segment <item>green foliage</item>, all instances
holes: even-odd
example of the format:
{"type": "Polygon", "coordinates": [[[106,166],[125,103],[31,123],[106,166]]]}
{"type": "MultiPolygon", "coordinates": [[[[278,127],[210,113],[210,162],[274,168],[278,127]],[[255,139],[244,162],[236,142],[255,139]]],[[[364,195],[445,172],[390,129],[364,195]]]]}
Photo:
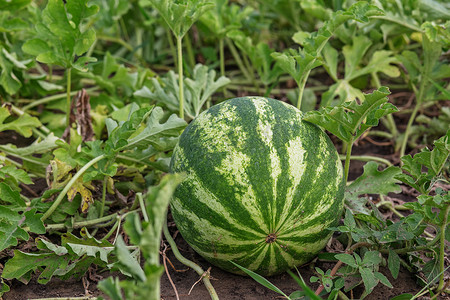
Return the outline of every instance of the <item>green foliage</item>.
{"type": "Polygon", "coordinates": [[[214,5],[213,3],[207,0],[178,1],[152,0],[140,0],[140,4],[144,6],[151,4],[157,10],[171,30],[176,37],[183,37],[194,23],[199,19],[202,14],[211,9],[214,5]]]}
{"type": "MultiPolygon", "coordinates": [[[[407,172],[407,173],[397,175],[397,179],[414,188],[425,196],[429,194],[436,181],[440,180],[440,175],[447,161],[450,154],[450,129],[444,136],[434,142],[435,147],[431,151],[427,148],[423,148],[422,152],[418,153],[412,157],[409,155],[402,157],[403,167],[401,168],[407,172]],[[426,167],[426,171],[422,171],[423,167],[426,167]]],[[[423,200],[425,198],[419,198],[419,201],[423,200]]]]}
{"type": "Polygon", "coordinates": [[[397,77],[401,74],[399,70],[394,64],[399,62],[393,55],[393,51],[380,50],[373,52],[370,61],[363,67],[360,66],[364,57],[373,42],[366,36],[357,36],[353,38],[353,44],[344,46],[342,52],[345,59],[344,79],[338,79],[337,71],[338,67],[338,51],[328,45],[324,50],[325,65],[330,75],[336,82],[330,87],[328,91],[323,94],[321,105],[324,107],[331,105],[335,97],[338,96],[338,104],[345,102],[351,101],[356,98],[363,102],[364,97],[362,92],[351,84],[351,81],[365,75],[375,74],[379,72],[383,73],[390,77],[397,77]]]}
{"type": "MultiPolygon", "coordinates": [[[[27,70],[31,60],[19,61],[14,53],[10,53],[4,48],[0,44],[0,66],[1,70],[0,77],[0,84],[5,90],[8,94],[12,95],[16,93],[22,86],[22,81],[18,78],[20,78],[23,70],[27,70]]],[[[10,30],[10,25],[6,25],[10,30]]]]}
{"type": "Polygon", "coordinates": [[[23,229],[27,226],[29,231],[40,234],[45,233],[45,228],[43,223],[40,219],[41,214],[36,214],[36,209],[29,209],[26,202],[21,198],[19,192],[11,189],[11,187],[4,182],[0,182],[0,206],[0,251],[1,251],[11,246],[16,246],[19,239],[27,241],[29,237],[27,230],[23,229]]]}
{"type": "MultiPolygon", "coordinates": [[[[231,81],[227,78],[222,76],[216,80],[216,72],[201,64],[197,64],[194,69],[192,78],[184,78],[184,88],[185,102],[184,111],[187,117],[192,119],[199,115],[204,105],[216,91],[225,86],[231,81]]],[[[151,99],[164,105],[172,111],[177,111],[179,108],[179,87],[177,83],[177,76],[173,71],[169,71],[163,79],[159,80],[152,77],[152,83],[154,91],[145,86],[141,89],[135,92],[134,95],[137,96],[151,99]]]]}
{"type": "Polygon", "coordinates": [[[332,108],[327,107],[319,111],[311,111],[306,114],[304,119],[308,121],[316,124],[324,128],[332,133],[344,142],[350,143],[362,135],[369,127],[377,126],[380,118],[388,114],[398,111],[396,107],[388,102],[387,96],[391,92],[385,87],[380,88],[372,93],[364,95],[364,100],[360,105],[355,101],[343,103],[332,108]]]}
{"type": "Polygon", "coordinates": [[[219,38],[224,38],[228,32],[242,28],[242,23],[254,10],[249,6],[241,7],[234,3],[230,4],[228,0],[216,0],[214,8],[203,13],[199,20],[200,22],[206,30],[210,31],[219,38]]]}
{"type": "Polygon", "coordinates": [[[345,11],[338,11],[333,13],[330,17],[318,31],[313,33],[303,32],[298,33],[294,36],[294,40],[302,46],[298,51],[291,49],[286,53],[273,53],[272,55],[276,60],[280,62],[280,67],[286,72],[294,78],[298,85],[308,77],[311,70],[321,65],[320,55],[325,46],[336,30],[345,22],[349,20],[355,20],[361,22],[367,22],[369,17],[382,14],[382,11],[375,6],[370,5],[366,2],[360,1],[353,5],[345,11]]]}
{"type": "Polygon", "coordinates": [[[10,110],[6,107],[0,107],[0,132],[7,130],[13,130],[25,137],[30,137],[32,134],[32,129],[37,127],[41,125],[40,121],[38,119],[27,114],[25,114],[15,119],[10,118],[11,114],[10,110]]]}
{"type": "Polygon", "coordinates": [[[97,60],[89,57],[79,57],[87,52],[95,40],[95,31],[91,28],[83,29],[85,19],[95,15],[98,11],[98,6],[93,5],[87,6],[87,0],[66,2],[57,0],[50,0],[45,8],[39,17],[39,23],[35,24],[36,35],[37,37],[24,43],[23,50],[28,53],[35,56],[38,61],[46,64],[57,65],[67,68],[74,67],[75,69],[84,70],[87,63],[97,60]],[[79,58],[75,59],[76,55],[79,58]]]}
{"type": "Polygon", "coordinates": [[[264,42],[260,42],[254,45],[251,38],[245,35],[245,33],[239,30],[231,30],[227,35],[227,37],[231,38],[241,51],[246,54],[251,63],[251,67],[256,70],[262,83],[267,86],[275,82],[281,74],[282,70],[277,62],[272,56],[273,50],[264,42]]]}
{"type": "Polygon", "coordinates": [[[73,278],[79,278],[85,274],[90,265],[94,263],[102,267],[106,267],[108,263],[112,263],[115,259],[112,255],[113,245],[106,241],[99,241],[91,237],[78,238],[71,234],[67,233],[61,237],[61,247],[44,239],[36,239],[37,248],[41,251],[37,253],[27,253],[17,250],[14,251],[14,257],[6,263],[2,275],[4,279],[18,279],[24,282],[29,282],[32,272],[40,271],[38,282],[42,284],[48,283],[53,276],[58,276],[64,279],[73,278]]]}
{"type": "MultiPolygon", "coordinates": [[[[394,279],[398,278],[403,266],[411,268],[430,291],[443,289],[444,260],[450,239],[448,182],[449,178],[449,141],[450,111],[447,104],[450,95],[448,53],[450,46],[450,6],[443,0],[400,1],[380,0],[375,1],[257,0],[242,6],[242,1],[214,0],[179,1],[145,0],[136,1],[103,0],[62,1],[0,0],[0,97],[3,105],[0,109],[0,242],[1,259],[0,296],[9,291],[9,279],[29,282],[34,272],[39,283],[49,283],[53,277],[80,278],[92,264],[105,269],[118,270],[130,278],[124,281],[108,278],[99,285],[111,299],[149,297],[142,291],[158,290],[157,283],[162,271],[159,261],[160,233],[169,196],[178,179],[167,173],[171,152],[187,122],[169,113],[183,111],[189,120],[198,116],[205,107],[236,95],[262,94],[295,103],[306,113],[303,118],[322,127],[343,141],[342,149],[347,151],[346,171],[350,165],[352,144],[367,137],[380,136],[393,144],[401,166],[382,169],[374,162],[367,163],[361,176],[348,184],[345,194],[346,213],[343,223],[329,229],[341,232],[339,240],[353,250],[336,256],[345,264],[337,273],[318,268],[310,281],[322,284],[325,290],[319,296],[334,299],[355,286],[344,285],[346,277],[354,277],[356,284],[365,284],[363,298],[379,283],[390,285],[379,269],[386,265],[394,279]],[[90,109],[79,115],[67,139],[60,138],[65,128],[62,112],[75,92],[84,87],[90,97],[90,109]],[[173,69],[175,48],[162,19],[180,40],[196,24],[183,46],[191,59],[185,65],[189,78],[183,79],[183,71],[173,69]],[[401,189],[401,185],[413,188],[419,196],[400,206],[390,201],[401,189]],[[149,221],[141,221],[133,195],[148,189],[144,209],[149,221]],[[85,141],[80,129],[84,122],[93,124],[95,140],[85,141]],[[128,236],[131,246],[120,237],[111,244],[105,240],[123,229],[128,236]],[[101,242],[88,234],[88,228],[95,237],[99,226],[110,230],[101,242]],[[406,114],[410,117],[405,132],[400,124],[406,114]],[[389,90],[380,85],[388,86],[392,93],[391,100],[401,111],[387,101],[389,90]],[[384,215],[385,208],[397,216],[391,220],[384,215]],[[380,119],[383,123],[382,131],[368,130],[378,125],[380,119]],[[55,232],[62,237],[59,245],[51,235],[55,232]],[[138,263],[142,255],[147,262],[143,267],[138,263]],[[179,104],[185,97],[186,105],[181,110],[179,104]],[[418,154],[402,156],[410,150],[418,154]],[[216,78],[218,68],[223,76],[216,78]]],[[[317,298],[300,277],[291,274],[302,289],[284,297],[291,299],[317,298]]],[[[405,293],[393,299],[409,299],[419,297],[405,293]]],[[[259,282],[271,289],[276,288],[260,277],[259,282]]]]}
{"type": "Polygon", "coordinates": [[[165,176],[159,185],[152,187],[145,196],[145,211],[148,221],[141,222],[135,213],[129,216],[124,227],[126,232],[130,237],[131,242],[139,248],[141,254],[145,259],[143,270],[134,256],[133,258],[120,238],[115,246],[115,252],[117,256],[119,268],[126,274],[137,281],[126,280],[122,281],[110,278],[99,283],[99,288],[104,292],[112,299],[147,299],[156,300],[160,299],[160,277],[164,269],[160,264],[159,252],[162,228],[165,221],[168,205],[174,191],[183,178],[181,174],[171,174],[165,176]],[[121,297],[123,291],[125,298],[121,297]]]}
{"type": "Polygon", "coordinates": [[[364,165],[364,170],[363,174],[350,184],[346,188],[344,197],[347,207],[354,212],[366,214],[370,214],[370,210],[366,206],[366,204],[369,199],[367,194],[375,194],[386,195],[391,192],[398,193],[402,191],[398,183],[400,182],[395,178],[402,172],[399,168],[391,166],[382,171],[378,171],[378,165],[374,162],[369,162],[364,165]],[[361,195],[366,195],[366,196],[361,197],[361,195]]]}

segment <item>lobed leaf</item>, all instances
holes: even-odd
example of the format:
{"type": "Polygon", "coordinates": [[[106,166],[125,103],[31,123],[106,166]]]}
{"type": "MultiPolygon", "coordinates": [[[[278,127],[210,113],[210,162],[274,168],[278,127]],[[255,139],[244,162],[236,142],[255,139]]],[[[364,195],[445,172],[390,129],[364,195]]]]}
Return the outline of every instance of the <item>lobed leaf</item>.
{"type": "MultiPolygon", "coordinates": [[[[185,104],[184,109],[187,116],[192,119],[199,115],[202,108],[206,102],[216,91],[229,83],[231,81],[226,77],[222,76],[215,80],[216,72],[206,66],[198,64],[194,68],[192,78],[184,78],[184,86],[185,104]]],[[[165,77],[159,80],[155,78],[152,78],[152,82],[154,90],[152,91],[146,86],[134,93],[134,95],[155,100],[167,106],[171,111],[179,111],[179,95],[178,76],[173,71],[169,71],[165,77]]]]}
{"type": "Polygon", "coordinates": [[[397,167],[392,166],[387,168],[382,171],[378,171],[378,164],[374,162],[369,162],[364,165],[363,174],[350,184],[346,189],[344,198],[346,204],[352,211],[370,215],[370,211],[365,206],[368,199],[365,197],[360,198],[361,195],[368,194],[375,194],[386,195],[391,192],[398,193],[402,191],[398,184],[400,181],[396,178],[402,171],[397,167]]]}
{"type": "Polygon", "coordinates": [[[423,148],[422,151],[411,157],[411,155],[406,155],[401,158],[403,164],[402,169],[408,173],[397,174],[396,178],[401,181],[417,190],[421,193],[427,195],[437,180],[447,161],[450,155],[450,130],[448,130],[446,134],[434,142],[434,147],[431,151],[427,148],[423,148]],[[425,166],[426,171],[422,171],[425,166]]]}
{"type": "Polygon", "coordinates": [[[7,130],[13,130],[25,137],[30,137],[32,134],[32,129],[38,127],[42,125],[38,119],[27,114],[23,114],[16,119],[8,122],[8,118],[11,114],[7,107],[0,107],[0,132],[7,130]]]}
{"type": "Polygon", "coordinates": [[[46,6],[41,13],[41,21],[35,25],[36,34],[36,38],[26,41],[22,47],[23,51],[35,56],[37,60],[43,63],[60,65],[66,68],[74,67],[78,69],[83,70],[84,63],[96,60],[93,58],[82,58],[78,64],[74,61],[76,56],[80,56],[87,52],[96,39],[95,31],[91,28],[84,30],[82,24],[83,20],[96,14],[99,7],[95,5],[87,6],[88,0],[72,1],[49,0],[46,6]]]}
{"type": "Polygon", "coordinates": [[[369,128],[377,125],[380,118],[392,112],[399,111],[396,107],[389,103],[387,96],[390,92],[387,87],[382,87],[369,94],[364,94],[364,101],[360,104],[354,101],[336,106],[332,108],[327,107],[319,111],[310,111],[305,114],[304,120],[311,122],[320,126],[329,131],[343,141],[350,143],[363,134],[363,132],[369,128]]]}
{"type": "Polygon", "coordinates": [[[181,38],[185,35],[190,28],[200,17],[205,12],[213,8],[214,4],[207,0],[198,0],[182,1],[178,0],[174,1],[158,0],[141,0],[139,5],[145,6],[150,4],[157,10],[171,30],[176,37],[181,38]]]}
{"type": "Polygon", "coordinates": [[[328,41],[340,25],[349,20],[355,20],[361,22],[367,22],[369,17],[383,14],[382,10],[375,6],[369,4],[363,1],[358,1],[344,11],[337,11],[332,13],[328,21],[324,22],[323,26],[318,31],[311,33],[304,32],[296,35],[296,41],[300,42],[303,47],[296,51],[291,49],[284,53],[273,53],[272,56],[279,62],[282,69],[293,77],[298,85],[303,80],[308,77],[310,71],[322,64],[321,59],[321,53],[328,41]]]}

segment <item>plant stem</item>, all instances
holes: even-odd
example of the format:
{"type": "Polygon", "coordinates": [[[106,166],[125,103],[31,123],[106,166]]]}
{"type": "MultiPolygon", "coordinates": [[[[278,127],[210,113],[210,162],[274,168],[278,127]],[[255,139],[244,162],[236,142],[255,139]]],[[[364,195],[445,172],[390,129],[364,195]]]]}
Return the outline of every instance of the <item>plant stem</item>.
{"type": "Polygon", "coordinates": [[[175,58],[177,57],[177,51],[176,49],[173,41],[171,32],[166,27],[165,32],[166,30],[167,39],[169,43],[170,52],[171,52],[174,59],[175,68],[177,69],[178,67],[178,62],[175,58]]]}
{"type": "Polygon", "coordinates": [[[102,239],[103,240],[107,240],[114,232],[119,226],[120,220],[121,218],[118,216],[116,216],[116,220],[113,226],[108,232],[102,239]]]}
{"type": "Polygon", "coordinates": [[[408,121],[407,125],[402,141],[400,152],[400,158],[404,156],[405,154],[405,153],[407,142],[408,137],[410,133],[410,130],[418,111],[420,106],[419,103],[417,103],[408,121]]]}
{"type": "Polygon", "coordinates": [[[179,117],[184,120],[184,96],[183,75],[183,70],[182,49],[182,38],[181,36],[177,36],[177,45],[178,61],[178,65],[179,85],[179,117]]]}
{"type": "MultiPolygon", "coordinates": [[[[86,221],[75,222],[72,227],[75,228],[79,228],[86,227],[99,224],[102,223],[115,219],[118,215],[118,213],[115,213],[104,217],[90,220],[86,221]]],[[[45,226],[47,231],[50,230],[61,230],[67,227],[67,225],[63,223],[61,224],[48,224],[45,226]]]]}
{"type": "Polygon", "coordinates": [[[444,286],[444,282],[445,254],[445,248],[446,238],[445,233],[447,225],[449,212],[450,212],[450,203],[446,208],[444,214],[444,218],[441,226],[440,235],[440,251],[439,255],[440,273],[441,273],[437,290],[438,292],[442,290],[444,286]]]}
{"type": "MultiPolygon", "coordinates": [[[[363,156],[350,156],[350,160],[369,161],[374,161],[382,163],[388,166],[392,166],[393,164],[389,161],[383,158],[372,156],[367,155],[363,156]]],[[[339,156],[341,160],[345,160],[346,158],[347,157],[343,155],[339,155],[339,156]]]]}
{"type": "Polygon", "coordinates": [[[105,158],[105,154],[103,154],[93,159],[83,166],[72,178],[67,184],[64,188],[62,192],[58,195],[57,199],[53,202],[52,206],[47,210],[41,218],[41,221],[45,221],[56,209],[62,201],[69,190],[79,177],[89,168],[96,163],[104,158],[105,158]]]}
{"type": "Polygon", "coordinates": [[[422,30],[421,28],[411,24],[401,21],[401,19],[393,18],[395,17],[385,16],[371,16],[371,18],[378,19],[386,20],[391,22],[396,23],[403,26],[413,30],[414,31],[418,32],[422,32],[422,30]]]}
{"type": "Polygon", "coordinates": [[[105,204],[106,196],[107,185],[108,179],[109,177],[105,175],[104,177],[102,189],[102,204],[100,212],[100,217],[103,217],[104,213],[105,204]]]}
{"type": "Polygon", "coordinates": [[[195,56],[192,47],[191,39],[190,38],[189,33],[187,33],[184,37],[184,42],[188,58],[188,61],[191,68],[194,68],[195,64],[195,56]]]}
{"type": "Polygon", "coordinates": [[[67,83],[66,102],[66,127],[69,127],[70,125],[70,119],[71,101],[71,68],[68,68],[67,71],[67,83]]]}
{"type": "Polygon", "coordinates": [[[394,134],[383,131],[373,130],[369,130],[368,132],[367,130],[367,135],[377,136],[382,137],[389,139],[391,139],[395,137],[392,135],[394,134]]]}
{"type": "Polygon", "coordinates": [[[345,183],[347,183],[348,179],[349,167],[351,158],[351,154],[353,143],[353,138],[348,142],[347,143],[346,154],[344,170],[345,179],[345,183]]]}
{"type": "Polygon", "coordinates": [[[308,71],[308,75],[303,78],[301,82],[298,83],[299,92],[298,94],[297,105],[297,109],[301,110],[301,105],[304,91],[306,83],[307,78],[309,74],[309,72],[308,71]]]}
{"type": "MultiPolygon", "coordinates": [[[[29,104],[25,106],[22,107],[22,110],[25,111],[29,110],[31,108],[39,105],[45,103],[61,99],[67,97],[67,93],[63,93],[65,94],[58,94],[43,98],[38,100],[34,100],[29,104]]],[[[90,92],[95,91],[99,89],[98,87],[94,87],[86,89],[86,92],[90,92]]],[[[74,91],[70,93],[70,96],[73,96],[77,94],[78,92],[79,91],[74,91]]]]}
{"type": "MultiPolygon", "coordinates": [[[[348,250],[344,253],[350,254],[356,249],[360,247],[368,247],[372,246],[372,244],[365,242],[359,242],[348,248],[348,250]]],[[[331,271],[329,275],[330,277],[334,276],[342,265],[343,263],[342,261],[338,261],[331,271]]],[[[315,292],[316,295],[318,295],[323,291],[324,287],[324,286],[322,283],[317,289],[315,292]]]]}
{"type": "MultiPolygon", "coordinates": [[[[220,38],[219,43],[219,50],[220,68],[220,74],[225,77],[225,65],[224,46],[224,39],[222,38],[220,38]]],[[[225,98],[227,98],[227,89],[225,85],[223,88],[224,99],[225,98]]],[[[209,108],[210,106],[210,104],[211,98],[209,98],[206,104],[206,107],[209,108]]]]}
{"type": "Polygon", "coordinates": [[[165,220],[163,228],[163,232],[166,239],[171,247],[172,251],[177,259],[182,263],[187,266],[193,269],[201,276],[204,283],[210,295],[212,300],[220,300],[216,292],[209,279],[209,273],[205,272],[202,268],[193,262],[187,259],[181,255],[177,247],[175,242],[169,232],[167,225],[167,220],[165,220]]]}
{"type": "Polygon", "coordinates": [[[250,82],[252,81],[252,77],[250,76],[249,72],[244,65],[238,51],[237,50],[233,43],[229,38],[225,38],[225,41],[233,57],[239,68],[243,74],[250,82]]]}
{"type": "Polygon", "coordinates": [[[146,209],[142,194],[143,193],[137,193],[136,196],[138,198],[139,204],[140,205],[143,216],[145,222],[149,222],[149,220],[146,209]]]}

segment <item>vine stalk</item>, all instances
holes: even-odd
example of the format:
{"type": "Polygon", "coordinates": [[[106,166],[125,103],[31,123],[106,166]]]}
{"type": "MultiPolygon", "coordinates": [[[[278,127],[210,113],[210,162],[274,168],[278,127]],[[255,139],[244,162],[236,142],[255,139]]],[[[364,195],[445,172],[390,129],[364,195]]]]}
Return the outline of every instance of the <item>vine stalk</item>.
{"type": "Polygon", "coordinates": [[[200,266],[182,256],[177,247],[175,242],[169,232],[167,224],[167,219],[164,223],[163,230],[164,235],[170,246],[175,256],[180,262],[196,271],[198,275],[202,276],[203,283],[204,283],[210,295],[212,300],[220,300],[216,292],[209,279],[209,272],[205,272],[200,266]]]}
{"type": "Polygon", "coordinates": [[[184,96],[183,75],[183,68],[182,47],[182,38],[181,36],[177,36],[177,44],[178,64],[179,94],[179,117],[184,120],[184,96]]]}

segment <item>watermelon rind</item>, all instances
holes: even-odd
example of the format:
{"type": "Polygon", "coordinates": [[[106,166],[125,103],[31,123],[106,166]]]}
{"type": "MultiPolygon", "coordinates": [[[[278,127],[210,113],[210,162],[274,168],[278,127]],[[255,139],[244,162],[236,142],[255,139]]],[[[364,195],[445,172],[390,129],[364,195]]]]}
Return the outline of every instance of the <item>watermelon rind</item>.
{"type": "Polygon", "coordinates": [[[334,146],[328,136],[317,126],[302,120],[302,113],[294,107],[277,100],[260,97],[243,97],[228,100],[214,106],[203,112],[187,126],[174,150],[170,166],[171,172],[186,172],[186,178],[178,187],[171,202],[171,213],[182,236],[192,248],[209,262],[232,273],[242,274],[230,261],[265,276],[277,274],[310,261],[324,248],[333,233],[327,228],[336,226],[342,214],[344,186],[342,163],[334,146]]]}

